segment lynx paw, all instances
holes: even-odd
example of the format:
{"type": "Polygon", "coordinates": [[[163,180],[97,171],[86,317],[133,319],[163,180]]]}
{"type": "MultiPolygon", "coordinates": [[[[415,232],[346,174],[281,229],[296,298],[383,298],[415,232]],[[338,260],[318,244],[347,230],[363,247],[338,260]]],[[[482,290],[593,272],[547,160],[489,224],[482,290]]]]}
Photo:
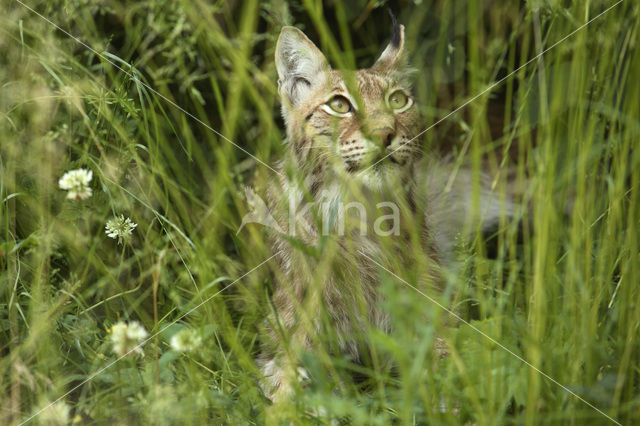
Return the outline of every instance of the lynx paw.
{"type": "Polygon", "coordinates": [[[280,402],[289,399],[293,391],[293,387],[296,381],[303,383],[309,381],[309,376],[307,372],[304,368],[300,367],[288,370],[282,367],[275,359],[260,363],[260,367],[263,377],[261,384],[262,389],[265,395],[274,403],[280,402]]]}

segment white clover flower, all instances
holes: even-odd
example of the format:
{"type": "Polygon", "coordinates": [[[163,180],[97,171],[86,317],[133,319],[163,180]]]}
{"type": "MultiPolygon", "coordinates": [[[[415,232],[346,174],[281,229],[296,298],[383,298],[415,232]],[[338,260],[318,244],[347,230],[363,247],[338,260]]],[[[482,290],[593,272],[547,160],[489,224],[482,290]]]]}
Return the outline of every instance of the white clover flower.
{"type": "Polygon", "coordinates": [[[117,239],[119,244],[122,243],[123,239],[126,239],[131,236],[132,232],[138,225],[132,221],[127,216],[126,220],[122,214],[120,217],[115,217],[107,221],[105,228],[105,232],[109,238],[117,239]]]}
{"type": "Polygon", "coordinates": [[[195,330],[185,329],[173,335],[170,341],[170,344],[173,350],[180,352],[189,352],[193,351],[199,347],[202,343],[202,339],[199,333],[195,330]]]}
{"type": "Polygon", "coordinates": [[[60,400],[52,404],[48,403],[44,404],[44,410],[38,415],[37,419],[39,424],[49,426],[59,426],[68,425],[70,420],[70,408],[64,401],[60,400]]]}
{"type": "Polygon", "coordinates": [[[148,334],[144,327],[138,321],[134,321],[128,324],[123,322],[119,322],[115,324],[106,332],[110,334],[114,352],[119,356],[123,356],[130,352],[135,354],[144,355],[142,349],[139,345],[146,338],[148,334]]]}
{"type": "Polygon", "coordinates": [[[65,173],[59,180],[59,186],[60,188],[68,191],[67,198],[75,200],[84,200],[88,198],[92,195],[92,190],[89,186],[92,179],[92,171],[85,169],[76,169],[65,173]]]}
{"type": "Polygon", "coordinates": [[[153,387],[146,396],[142,398],[142,402],[145,409],[141,410],[146,419],[146,424],[159,424],[161,425],[182,424],[186,422],[180,411],[175,409],[181,402],[177,395],[174,386],[164,385],[160,384],[153,387]]]}

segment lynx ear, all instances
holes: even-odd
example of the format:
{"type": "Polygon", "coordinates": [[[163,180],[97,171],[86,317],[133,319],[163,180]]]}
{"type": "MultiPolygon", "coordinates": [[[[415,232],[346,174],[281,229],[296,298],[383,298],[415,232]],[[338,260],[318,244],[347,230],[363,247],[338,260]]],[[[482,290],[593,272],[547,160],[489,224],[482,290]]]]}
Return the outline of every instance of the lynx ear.
{"type": "Polygon", "coordinates": [[[324,74],[330,69],[327,60],[317,47],[312,43],[304,33],[296,28],[287,26],[282,28],[276,47],[275,57],[278,76],[279,93],[288,100],[291,104],[295,105],[313,90],[315,86],[323,82],[324,74]]]}
{"type": "Polygon", "coordinates": [[[406,67],[406,60],[403,54],[405,38],[405,30],[404,26],[398,24],[395,17],[391,15],[393,23],[392,37],[390,42],[375,63],[371,68],[373,70],[383,72],[389,72],[395,69],[406,67]]]}

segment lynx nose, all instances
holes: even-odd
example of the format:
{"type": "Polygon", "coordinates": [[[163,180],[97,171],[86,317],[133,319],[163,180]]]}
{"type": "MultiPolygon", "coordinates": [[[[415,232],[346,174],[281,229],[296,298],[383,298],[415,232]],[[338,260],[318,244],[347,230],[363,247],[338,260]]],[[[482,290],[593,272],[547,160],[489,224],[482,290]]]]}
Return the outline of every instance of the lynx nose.
{"type": "Polygon", "coordinates": [[[373,130],[372,135],[376,140],[380,142],[383,147],[386,148],[390,145],[395,135],[395,130],[390,127],[381,127],[373,130]]]}

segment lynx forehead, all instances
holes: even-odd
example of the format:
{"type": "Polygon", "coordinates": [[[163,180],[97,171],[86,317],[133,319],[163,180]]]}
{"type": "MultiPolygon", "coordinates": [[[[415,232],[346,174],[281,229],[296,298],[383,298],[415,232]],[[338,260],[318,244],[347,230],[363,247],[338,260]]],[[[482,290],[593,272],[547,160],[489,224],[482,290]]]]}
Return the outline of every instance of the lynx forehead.
{"type": "Polygon", "coordinates": [[[406,63],[403,57],[404,27],[398,25],[391,42],[371,68],[354,71],[340,71],[331,69],[325,57],[313,43],[300,31],[291,27],[284,28],[278,43],[276,54],[280,93],[283,100],[283,115],[287,124],[288,142],[299,167],[306,168],[309,173],[320,170],[327,174],[346,175],[362,172],[368,175],[367,181],[373,183],[406,169],[420,154],[419,142],[415,137],[420,129],[420,116],[408,83],[406,63]]]}

